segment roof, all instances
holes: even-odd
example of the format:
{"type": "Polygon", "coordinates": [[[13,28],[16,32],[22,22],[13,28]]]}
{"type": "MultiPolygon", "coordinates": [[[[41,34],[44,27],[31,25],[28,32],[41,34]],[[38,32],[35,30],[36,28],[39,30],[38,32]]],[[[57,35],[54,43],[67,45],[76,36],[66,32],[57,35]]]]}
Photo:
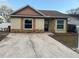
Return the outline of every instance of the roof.
{"type": "Polygon", "coordinates": [[[52,10],[38,10],[43,13],[47,16],[66,16],[66,15],[58,11],[52,10]]]}
{"type": "Polygon", "coordinates": [[[55,17],[63,18],[67,18],[67,15],[58,11],[52,10],[37,10],[32,7],[28,5],[24,7],[11,14],[11,16],[15,16],[24,17],[54,17],[57,18],[55,17]],[[27,15],[29,14],[25,15],[16,15],[16,13],[26,8],[29,7],[38,13],[42,15],[43,16],[39,16],[27,15]]]}
{"type": "Polygon", "coordinates": [[[32,7],[28,5],[24,7],[20,9],[19,9],[11,14],[12,15],[14,15],[19,12],[28,7],[30,8],[41,15],[44,16],[44,14],[40,12],[40,11],[35,9],[32,7]]]}

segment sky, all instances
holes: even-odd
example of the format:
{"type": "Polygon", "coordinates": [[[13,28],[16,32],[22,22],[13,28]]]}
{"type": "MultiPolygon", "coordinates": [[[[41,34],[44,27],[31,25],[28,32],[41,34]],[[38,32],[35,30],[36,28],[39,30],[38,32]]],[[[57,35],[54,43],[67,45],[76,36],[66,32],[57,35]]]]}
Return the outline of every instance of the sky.
{"type": "Polygon", "coordinates": [[[0,5],[2,5],[3,4],[8,6],[14,10],[18,10],[18,9],[27,5],[29,5],[33,7],[34,8],[42,10],[56,10],[61,12],[66,13],[66,11],[71,9],[79,7],[79,0],[0,0],[0,5]]]}

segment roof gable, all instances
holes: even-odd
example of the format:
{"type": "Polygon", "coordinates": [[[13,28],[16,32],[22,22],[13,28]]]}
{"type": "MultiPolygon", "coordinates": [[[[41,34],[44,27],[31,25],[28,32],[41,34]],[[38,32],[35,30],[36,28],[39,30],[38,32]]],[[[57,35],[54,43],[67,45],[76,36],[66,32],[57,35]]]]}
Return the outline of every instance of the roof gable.
{"type": "Polygon", "coordinates": [[[68,18],[68,16],[67,15],[62,13],[58,11],[52,10],[37,10],[28,5],[20,9],[15,12],[14,12],[9,16],[14,17],[47,17],[50,18],[48,17],[57,18],[68,18]]]}
{"type": "Polygon", "coordinates": [[[20,9],[15,12],[14,12],[10,15],[20,15],[33,16],[43,16],[45,15],[41,12],[35,9],[28,5],[20,9]]]}

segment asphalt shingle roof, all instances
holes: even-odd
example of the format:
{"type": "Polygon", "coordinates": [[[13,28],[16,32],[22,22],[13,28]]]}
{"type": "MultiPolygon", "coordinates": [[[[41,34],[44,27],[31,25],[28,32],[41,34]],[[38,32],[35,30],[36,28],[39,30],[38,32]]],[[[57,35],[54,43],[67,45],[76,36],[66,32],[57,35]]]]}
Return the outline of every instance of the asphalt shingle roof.
{"type": "Polygon", "coordinates": [[[59,16],[66,17],[67,15],[58,11],[52,10],[38,10],[43,13],[47,16],[59,16]]]}
{"type": "Polygon", "coordinates": [[[39,17],[48,17],[61,18],[67,18],[67,15],[58,11],[54,10],[36,10],[29,6],[27,6],[23,8],[18,10],[18,11],[15,12],[11,14],[11,16],[15,16],[24,17],[36,17],[34,16],[39,17]],[[29,14],[31,15],[27,14],[22,15],[24,14],[20,15],[21,14],[17,15],[16,13],[26,8],[27,7],[28,7],[32,9],[42,15],[43,16],[34,15],[29,14]]]}

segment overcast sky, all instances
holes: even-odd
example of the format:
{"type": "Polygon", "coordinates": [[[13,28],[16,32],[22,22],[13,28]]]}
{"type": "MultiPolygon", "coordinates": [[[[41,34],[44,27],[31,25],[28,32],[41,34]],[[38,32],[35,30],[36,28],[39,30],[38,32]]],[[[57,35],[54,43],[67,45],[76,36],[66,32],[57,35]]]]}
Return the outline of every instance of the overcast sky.
{"type": "Polygon", "coordinates": [[[44,9],[48,10],[46,9],[51,10],[55,10],[59,11],[64,12],[70,9],[79,7],[79,0],[0,0],[0,5],[3,4],[7,5],[13,9],[16,10],[22,7],[27,5],[31,5],[33,7],[37,9],[44,9]]]}

